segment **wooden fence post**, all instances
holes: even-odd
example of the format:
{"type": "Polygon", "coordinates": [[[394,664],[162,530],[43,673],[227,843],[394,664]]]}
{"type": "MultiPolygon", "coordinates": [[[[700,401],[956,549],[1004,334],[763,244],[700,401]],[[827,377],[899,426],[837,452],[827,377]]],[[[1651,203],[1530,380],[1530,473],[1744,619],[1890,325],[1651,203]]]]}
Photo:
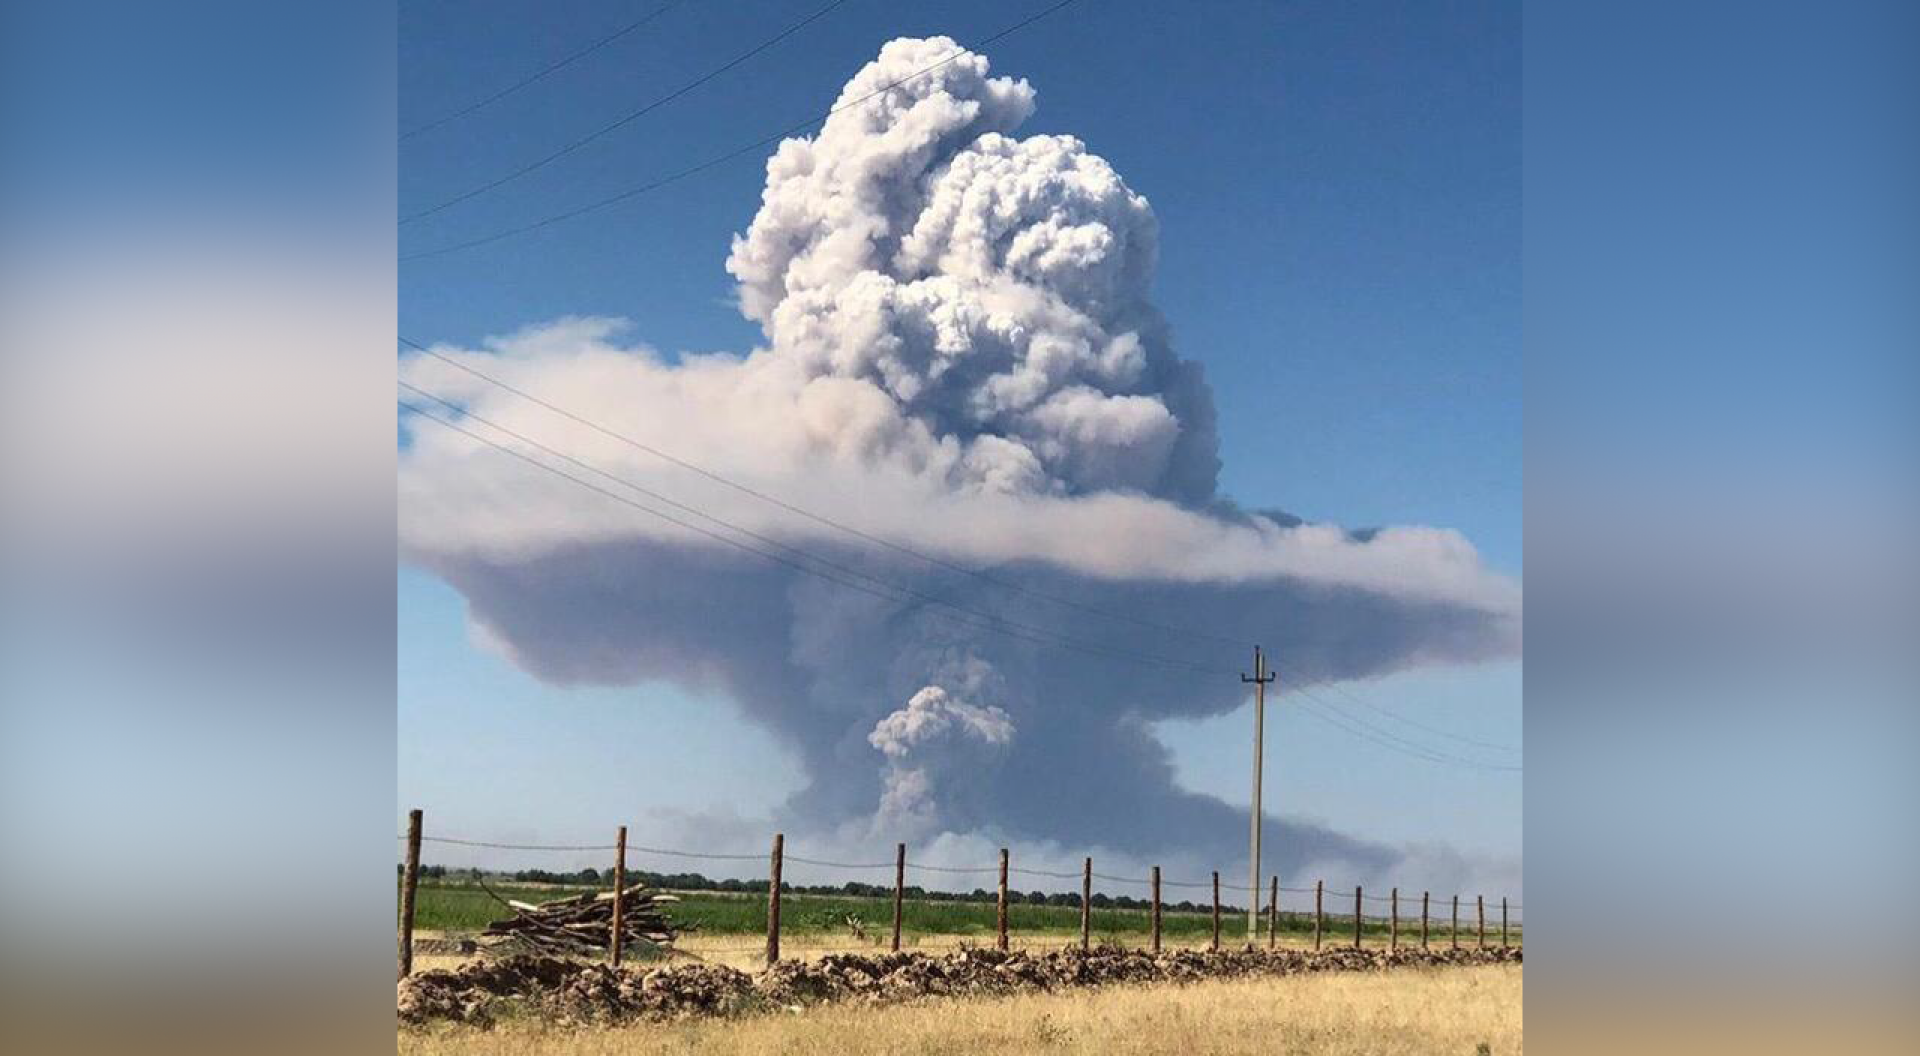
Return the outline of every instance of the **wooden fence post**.
{"type": "Polygon", "coordinates": [[[1421,903],[1421,914],[1420,943],[1423,950],[1428,948],[1429,942],[1429,905],[1430,893],[1423,891],[1421,903]]]}
{"type": "Polygon", "coordinates": [[[1459,898],[1457,894],[1452,897],[1452,912],[1450,928],[1450,946],[1454,949],[1458,949],[1459,903],[1459,898]]]}
{"type": "Polygon", "coordinates": [[[1009,853],[1007,848],[1001,848],[999,855],[999,870],[997,916],[997,949],[1004,951],[1009,947],[1008,929],[1008,887],[1009,853]]]}
{"type": "Polygon", "coordinates": [[[1315,890],[1314,947],[1318,951],[1321,947],[1324,916],[1323,911],[1323,904],[1324,882],[1317,880],[1315,890]]]}
{"type": "Polygon", "coordinates": [[[622,955],[624,919],[623,908],[625,884],[625,861],[627,837],[627,827],[622,825],[618,827],[616,845],[616,860],[614,870],[614,900],[612,910],[610,936],[610,962],[615,968],[621,964],[622,955]]]}
{"type": "Polygon", "coordinates": [[[1390,910],[1391,914],[1390,933],[1390,950],[1398,951],[1398,932],[1399,920],[1397,886],[1391,889],[1390,896],[1390,910]]]}
{"type": "Polygon", "coordinates": [[[403,980],[411,973],[413,954],[412,932],[414,924],[422,826],[422,810],[414,809],[409,812],[405,869],[401,898],[398,944],[399,967],[397,976],[403,980]]]}
{"type": "Polygon", "coordinates": [[[773,840],[770,862],[770,877],[768,897],[766,956],[767,965],[772,966],[780,959],[780,894],[783,859],[784,833],[776,833],[773,840]]]}
{"type": "Polygon", "coordinates": [[[1211,950],[1217,952],[1220,947],[1220,914],[1219,875],[1217,870],[1212,872],[1212,923],[1211,950]]]}
{"type": "Polygon", "coordinates": [[[904,875],[906,848],[904,841],[896,845],[896,879],[893,904],[893,918],[891,942],[891,951],[899,952],[901,944],[904,886],[904,875]]]}
{"type": "Polygon", "coordinates": [[[1477,948],[1484,949],[1486,944],[1486,928],[1484,896],[1476,894],[1477,932],[1477,948]]]}
{"type": "Polygon", "coordinates": [[[1509,947],[1508,926],[1508,899],[1504,895],[1501,901],[1501,945],[1503,949],[1509,947]]]}
{"type": "Polygon", "coordinates": [[[1081,908],[1081,944],[1083,951],[1090,949],[1091,900],[1092,888],[1092,860],[1087,856],[1083,868],[1083,882],[1081,908]]]}
{"type": "Polygon", "coordinates": [[[1277,915],[1278,895],[1278,877],[1275,873],[1271,880],[1271,890],[1268,916],[1269,920],[1268,933],[1270,950],[1276,946],[1278,921],[1277,915]]]}
{"type": "Polygon", "coordinates": [[[1161,881],[1160,866],[1151,867],[1151,950],[1156,954],[1161,951],[1161,881]]]}
{"type": "Polygon", "coordinates": [[[1362,946],[1362,932],[1364,917],[1362,901],[1363,896],[1361,887],[1357,885],[1355,891],[1354,949],[1359,950],[1362,946]]]}

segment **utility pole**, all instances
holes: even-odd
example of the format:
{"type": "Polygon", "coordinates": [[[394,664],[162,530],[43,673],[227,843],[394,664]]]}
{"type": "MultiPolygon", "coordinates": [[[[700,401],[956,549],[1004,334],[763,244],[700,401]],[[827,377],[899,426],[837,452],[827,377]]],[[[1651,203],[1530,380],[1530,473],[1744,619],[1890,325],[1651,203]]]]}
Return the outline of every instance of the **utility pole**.
{"type": "Polygon", "coordinates": [[[1273,682],[1276,676],[1267,671],[1262,650],[1256,645],[1254,653],[1254,676],[1241,675],[1241,682],[1255,685],[1256,700],[1254,730],[1250,852],[1250,874],[1247,923],[1247,942],[1250,948],[1256,943],[1261,857],[1263,744],[1264,740],[1264,691],[1267,684],[1273,682]]]}

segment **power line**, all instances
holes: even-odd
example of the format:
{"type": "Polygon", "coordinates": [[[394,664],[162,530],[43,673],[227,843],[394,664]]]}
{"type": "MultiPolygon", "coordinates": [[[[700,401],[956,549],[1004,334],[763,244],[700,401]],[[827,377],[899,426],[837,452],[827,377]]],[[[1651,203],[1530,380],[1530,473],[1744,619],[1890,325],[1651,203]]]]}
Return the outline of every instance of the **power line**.
{"type": "MultiPolygon", "coordinates": [[[[1061,648],[1202,673],[1215,673],[1210,667],[1171,657],[1109,647],[1001,617],[907,587],[903,587],[774,540],[651,491],[581,461],[512,430],[465,411],[465,416],[477,420],[530,446],[653,498],[776,548],[799,555],[803,560],[794,560],[688,522],[580,478],[434,414],[402,399],[398,404],[441,425],[541,469],[685,529],[824,580],[896,603],[912,598],[977,617],[971,620],[939,612],[930,613],[977,629],[990,630],[1037,645],[1061,648]],[[806,560],[879,585],[879,590],[802,562],[806,560]]],[[[402,387],[457,410],[457,405],[403,381],[402,387]]]]}
{"type": "MultiPolygon", "coordinates": [[[[1093,655],[1117,656],[1149,664],[1210,674],[1211,667],[1176,658],[1117,649],[981,610],[880,577],[793,546],[711,514],[602,469],[466,409],[416,385],[401,380],[402,387],[550,455],[655,500],[789,554],[799,560],[788,559],[691,524],[591,484],[404,402],[403,406],[509,454],[679,526],[819,578],[897,603],[911,599],[953,610],[975,619],[959,619],[947,614],[935,613],[966,626],[994,631],[1037,645],[1065,648],[1093,655]],[[834,575],[802,562],[812,562],[840,574],[834,575]]],[[[1327,711],[1309,713],[1362,740],[1432,762],[1485,770],[1518,772],[1521,768],[1467,759],[1386,730],[1310,692],[1311,686],[1331,686],[1323,682],[1289,687],[1327,711]]],[[[575,415],[402,337],[408,345],[514,392],[564,416],[747,493],[877,542],[882,540],[818,516],[656,450],[575,415]]]]}
{"type": "MultiPolygon", "coordinates": [[[[962,47],[941,60],[868,94],[834,107],[823,114],[810,118],[736,149],[663,177],[581,206],[482,237],[401,256],[398,261],[404,262],[434,257],[473,248],[563,222],[667,186],[748,154],[823,122],[834,114],[867,101],[952,62],[971,49],[962,47]]],[[[996,42],[1072,4],[1077,0],[1061,0],[1050,7],[975,43],[972,48],[981,48],[996,42]]]]}
{"type": "Polygon", "coordinates": [[[1295,691],[1301,693],[1305,712],[1358,738],[1395,751],[1432,762],[1490,771],[1521,772],[1522,767],[1487,763],[1455,756],[1405,739],[1367,723],[1357,716],[1334,707],[1321,699],[1295,687],[1295,691]],[[1369,729],[1374,731],[1374,736],[1367,733],[1369,729]]]}
{"type": "Polygon", "coordinates": [[[534,161],[432,206],[401,218],[398,223],[404,225],[429,216],[510,182],[541,168],[669,103],[743,63],[790,36],[843,4],[847,0],[832,0],[828,4],[733,59],[660,98],[646,104],[534,161]]]}
{"type": "MultiPolygon", "coordinates": [[[[539,450],[658,501],[792,555],[911,598],[976,616],[989,624],[968,624],[1003,631],[1008,627],[1037,636],[1023,639],[1041,644],[1050,644],[1206,672],[1212,669],[1191,662],[1153,654],[1124,651],[1034,625],[1022,623],[887,580],[784,543],[705,512],[592,465],[474,413],[417,386],[401,380],[401,386],[539,450]]],[[[889,596],[888,600],[899,601],[904,599],[889,596]]]]}
{"type": "Polygon", "coordinates": [[[1520,771],[1521,767],[1466,758],[1450,751],[1417,741],[1381,727],[1312,693],[1312,685],[1301,688],[1303,695],[1345,720],[1356,724],[1389,740],[1412,748],[1441,760],[1469,766],[1495,770],[1520,771]]]}
{"type": "Polygon", "coordinates": [[[413,349],[594,431],[741,493],[850,536],[941,568],[974,578],[1009,591],[1082,612],[1136,625],[1144,628],[1238,646],[1250,643],[1213,633],[1108,610],[1030,588],[862,530],[841,521],[819,514],[747,485],[561,407],[454,358],[400,335],[399,340],[413,349]]]}
{"type": "Polygon", "coordinates": [[[1331,689],[1347,700],[1392,719],[1424,731],[1472,746],[1497,751],[1513,753],[1520,751],[1516,747],[1468,738],[1412,719],[1370,702],[1347,690],[1340,683],[1328,681],[1312,684],[1323,688],[1331,689]]]}
{"type": "MultiPolygon", "coordinates": [[[[967,606],[863,571],[753,531],[594,466],[475,413],[422,388],[403,381],[402,387],[533,447],[653,499],[787,553],[893,593],[876,591],[667,517],[669,521],[835,583],[898,602],[911,598],[976,617],[955,622],[980,629],[993,630],[1030,643],[1067,648],[1095,655],[1123,656],[1143,663],[1212,674],[1212,668],[1177,658],[1117,649],[967,606]]],[[[867,533],[737,482],[562,408],[497,378],[402,336],[400,342],[586,427],[748,495],[872,543],[1026,594],[1084,611],[1170,631],[1181,630],[1171,625],[1122,615],[1031,590],[867,533]]],[[[1308,691],[1314,687],[1338,688],[1332,681],[1290,686],[1328,710],[1329,714],[1315,716],[1360,739],[1432,762],[1488,770],[1517,771],[1521,768],[1467,759],[1382,728],[1308,691]],[[1374,732],[1373,737],[1355,728],[1356,724],[1374,732]]],[[[500,445],[494,445],[545,469],[552,468],[500,445]]],[[[664,517],[659,511],[633,503],[645,512],[664,517]]],[[[428,414],[441,424],[456,428],[443,420],[428,414]]]]}
{"type": "Polygon", "coordinates": [[[1476,769],[1518,769],[1506,767],[1499,767],[1445,755],[1411,741],[1368,733],[1365,729],[1355,724],[1353,716],[1316,698],[1304,698],[1299,701],[1304,712],[1359,739],[1384,748],[1437,764],[1463,766],[1476,769]]]}
{"type": "Polygon", "coordinates": [[[686,0],[669,0],[638,20],[631,22],[585,47],[544,67],[532,74],[466,106],[403,132],[398,138],[404,141],[468,115],[521,90],[574,63],[644,26],[676,7],[680,6],[686,0]]]}

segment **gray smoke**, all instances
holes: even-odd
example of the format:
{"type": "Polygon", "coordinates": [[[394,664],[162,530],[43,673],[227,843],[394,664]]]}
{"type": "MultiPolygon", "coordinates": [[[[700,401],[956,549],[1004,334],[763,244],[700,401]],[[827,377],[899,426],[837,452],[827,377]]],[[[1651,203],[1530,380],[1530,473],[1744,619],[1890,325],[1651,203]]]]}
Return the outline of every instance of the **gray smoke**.
{"type": "MultiPolygon", "coordinates": [[[[439,349],[541,397],[750,486],[1033,592],[1024,594],[853,539],[563,419],[428,357],[407,359],[402,376],[473,411],[675,500],[922,595],[875,597],[766,560],[581,490],[458,435],[421,424],[401,462],[402,549],[465,594],[478,629],[525,670],[556,684],[674,683],[721,692],[800,754],[811,783],[784,808],[792,832],[971,835],[1140,857],[1170,853],[1226,867],[1244,853],[1245,809],[1178,789],[1151,721],[1222,713],[1243,703],[1244,641],[1264,641],[1291,680],[1368,677],[1422,664],[1476,662],[1517,652],[1519,587],[1483,568],[1470,545],[1450,531],[1398,526],[1361,534],[1237,508],[1218,493],[1213,403],[1198,365],[1179,360],[1149,295],[1158,234],[1149,203],[1071,136],[1012,137],[1036,95],[1024,81],[989,77],[987,59],[971,53],[830,117],[816,137],[785,141],[770,161],[761,209],[728,260],[744,312],[763,326],[768,344],[750,354],[665,357],[619,339],[620,321],[570,318],[490,341],[487,350],[439,349]],[[1019,622],[1027,630],[1000,634],[926,596],[1019,622]],[[1050,603],[1033,593],[1204,635],[1177,633],[1050,603]]],[[[1401,852],[1287,820],[1271,842],[1283,871],[1331,861],[1367,877],[1392,869],[1401,852]]],[[[854,100],[952,54],[952,40],[894,40],[842,92],[854,100]]]]}

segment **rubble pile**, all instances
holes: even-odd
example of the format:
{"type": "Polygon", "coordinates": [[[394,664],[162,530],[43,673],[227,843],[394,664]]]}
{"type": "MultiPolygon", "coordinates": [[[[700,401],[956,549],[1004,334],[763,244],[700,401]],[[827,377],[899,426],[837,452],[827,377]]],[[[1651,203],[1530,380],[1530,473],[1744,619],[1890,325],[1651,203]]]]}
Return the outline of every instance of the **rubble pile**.
{"type": "Polygon", "coordinates": [[[551,1020],[570,1023],[612,1023],[719,1015],[841,1001],[887,1003],[941,996],[993,995],[1128,983],[1176,982],[1331,971],[1375,971],[1390,968],[1521,963],[1520,948],[1360,950],[1344,947],[1321,950],[1174,950],[1161,953],[1113,948],[1035,953],[966,948],[939,957],[914,952],[873,955],[836,954],[813,961],[783,961],[756,975],[717,965],[693,964],[648,968],[619,968],[544,957],[515,957],[417,973],[399,983],[399,1018],[408,1024],[444,1020],[487,1026],[503,1002],[515,1002],[551,1020]]]}

